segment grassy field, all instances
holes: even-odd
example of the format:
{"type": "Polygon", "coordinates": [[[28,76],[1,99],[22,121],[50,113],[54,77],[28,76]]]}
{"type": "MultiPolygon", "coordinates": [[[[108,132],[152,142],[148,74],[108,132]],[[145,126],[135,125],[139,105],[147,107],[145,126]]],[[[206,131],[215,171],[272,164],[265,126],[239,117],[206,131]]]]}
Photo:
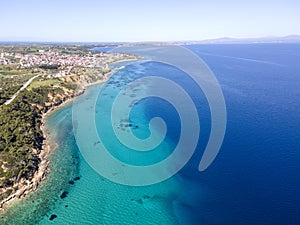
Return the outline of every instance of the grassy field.
{"type": "Polygon", "coordinates": [[[19,71],[15,70],[5,71],[1,71],[0,69],[0,75],[8,76],[19,75],[24,75],[28,74],[28,71],[19,71]]]}
{"type": "Polygon", "coordinates": [[[55,79],[39,80],[35,80],[31,83],[27,89],[30,90],[33,88],[36,88],[44,86],[50,86],[59,85],[61,82],[57,79],[53,78],[55,79]]]}

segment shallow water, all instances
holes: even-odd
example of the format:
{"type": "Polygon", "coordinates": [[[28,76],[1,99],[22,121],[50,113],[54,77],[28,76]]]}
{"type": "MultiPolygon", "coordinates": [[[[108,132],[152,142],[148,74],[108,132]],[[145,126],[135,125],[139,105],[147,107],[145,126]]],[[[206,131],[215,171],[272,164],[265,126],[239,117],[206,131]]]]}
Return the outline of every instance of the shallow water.
{"type": "MultiPolygon", "coordinates": [[[[226,135],[220,152],[213,164],[205,172],[199,173],[197,169],[210,132],[210,111],[204,95],[189,78],[175,68],[155,62],[137,62],[114,74],[106,85],[102,98],[96,102],[96,126],[106,145],[113,145],[116,141],[109,124],[109,118],[105,117],[117,92],[122,86],[139,77],[148,75],[157,76],[164,76],[181,84],[196,103],[201,123],[201,133],[197,150],[187,165],[175,176],[161,183],[144,187],[134,187],[117,184],[102,177],[91,168],[82,157],[77,147],[73,132],[71,106],[64,107],[51,115],[47,123],[51,136],[60,146],[51,156],[52,172],[42,187],[18,204],[14,204],[13,208],[1,220],[1,224],[138,224],[255,224],[300,224],[299,210],[300,206],[300,163],[299,144],[300,110],[299,73],[300,45],[270,44],[258,45],[197,45],[187,46],[207,63],[217,78],[222,88],[226,102],[228,117],[226,135]],[[61,200],[60,196],[64,190],[68,192],[67,197],[61,200]],[[103,122],[107,123],[106,130],[101,132],[103,122]],[[53,221],[48,220],[52,214],[58,215],[53,221]],[[73,184],[68,183],[76,177],[81,177],[73,184]]],[[[126,162],[136,164],[150,164],[166,157],[177,142],[180,133],[177,112],[168,103],[159,99],[152,98],[136,104],[131,113],[131,122],[139,128],[132,131],[140,138],[149,136],[148,122],[152,117],[159,116],[164,118],[170,129],[164,142],[158,148],[158,152],[144,157],[137,153],[121,154],[119,150],[126,149],[118,143],[111,153],[126,162]]],[[[92,87],[80,98],[87,101],[89,96],[98,95],[100,86],[96,85],[92,87]]],[[[135,89],[148,90],[145,83],[135,89]]],[[[119,127],[125,129],[124,124],[120,121],[119,127]]]]}

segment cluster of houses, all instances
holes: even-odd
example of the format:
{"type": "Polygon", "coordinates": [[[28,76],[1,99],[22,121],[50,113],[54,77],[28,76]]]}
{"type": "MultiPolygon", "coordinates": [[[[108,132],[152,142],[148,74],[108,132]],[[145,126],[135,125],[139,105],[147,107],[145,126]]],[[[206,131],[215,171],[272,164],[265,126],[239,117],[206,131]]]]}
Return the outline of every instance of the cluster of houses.
{"type": "Polygon", "coordinates": [[[44,66],[48,68],[57,68],[57,73],[48,75],[49,78],[56,77],[62,77],[71,74],[75,70],[79,68],[101,68],[104,70],[108,70],[108,64],[120,60],[124,59],[124,54],[118,53],[107,53],[103,52],[99,53],[89,53],[84,55],[76,54],[66,54],[55,52],[50,50],[48,51],[40,50],[38,54],[28,54],[12,53],[8,53],[4,52],[0,53],[0,65],[8,65],[12,63],[9,57],[12,57],[19,60],[19,69],[25,69],[44,66]]]}
{"type": "Polygon", "coordinates": [[[12,64],[12,62],[10,58],[13,57],[15,57],[15,54],[12,53],[2,52],[0,54],[0,65],[8,65],[12,64]]]}

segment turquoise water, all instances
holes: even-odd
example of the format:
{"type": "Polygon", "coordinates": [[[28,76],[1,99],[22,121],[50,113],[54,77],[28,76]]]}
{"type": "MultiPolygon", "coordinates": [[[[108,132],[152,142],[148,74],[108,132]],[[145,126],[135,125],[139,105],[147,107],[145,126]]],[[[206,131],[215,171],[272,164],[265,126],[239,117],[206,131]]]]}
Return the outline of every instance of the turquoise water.
{"type": "MultiPolygon", "coordinates": [[[[80,154],[74,138],[72,122],[72,104],[55,112],[48,117],[47,122],[47,129],[50,134],[53,141],[58,143],[59,147],[51,154],[51,173],[42,187],[36,192],[16,204],[8,212],[3,219],[4,224],[102,224],[178,224],[178,220],[174,212],[174,199],[179,195],[183,188],[176,177],[155,185],[143,187],[136,187],[126,186],[114,183],[102,177],[91,168],[85,161],[80,154]],[[67,192],[67,196],[64,199],[60,197],[63,192],[67,192]],[[51,215],[56,215],[56,219],[50,220],[51,215]],[[74,180],[77,176],[81,179],[74,180]],[[21,217],[14,216],[19,214],[21,217]]],[[[84,108],[90,96],[98,95],[99,89],[102,85],[96,85],[89,88],[83,95],[78,98],[78,102],[82,101],[83,105],[79,105],[80,110],[92,110],[84,108]]],[[[137,116],[134,123],[142,128],[147,123],[144,116],[137,116]]],[[[131,79],[125,76],[124,72],[120,72],[115,76],[119,79],[131,79]]],[[[108,143],[113,142],[108,132],[104,137],[108,143]]],[[[114,89],[108,90],[108,95],[114,93],[114,89]]],[[[140,136],[147,135],[145,132],[138,132],[140,136]]],[[[135,115],[142,115],[143,113],[136,111],[135,115]]],[[[99,105],[99,112],[105,110],[99,105]]],[[[161,146],[165,148],[168,144],[166,143],[161,146]]]]}
{"type": "MultiPolygon", "coordinates": [[[[228,116],[226,135],[221,150],[213,164],[201,174],[197,169],[210,134],[210,114],[209,107],[202,92],[181,72],[170,66],[152,62],[137,62],[113,75],[105,87],[103,98],[96,100],[95,118],[97,131],[104,137],[103,144],[119,146],[110,152],[128,163],[150,164],[166,157],[178,140],[178,116],[172,107],[164,101],[153,98],[135,105],[131,113],[130,122],[139,128],[133,130],[134,134],[143,139],[149,135],[148,123],[151,118],[161,115],[165,120],[170,132],[158,150],[164,150],[157,153],[153,152],[145,158],[137,153],[121,154],[118,150],[125,150],[112,135],[111,127],[100,125],[104,123],[110,124],[109,119],[105,114],[109,109],[116,93],[125,84],[142,75],[164,76],[181,84],[195,102],[201,122],[201,135],[197,149],[191,160],[177,175],[159,184],[143,187],[133,187],[116,184],[102,177],[93,170],[82,157],[73,134],[72,113],[72,105],[65,107],[52,114],[48,119],[47,125],[52,138],[60,145],[51,156],[52,172],[41,188],[13,206],[1,219],[1,224],[167,224],[206,225],[210,224],[223,225],[239,224],[260,225],[268,224],[277,225],[288,224],[295,225],[300,224],[299,210],[300,206],[300,156],[299,151],[300,141],[300,110],[299,73],[300,45],[272,44],[257,44],[253,45],[193,45],[187,47],[200,56],[209,66],[218,80],[224,93],[228,116]],[[65,198],[59,198],[63,192],[68,192],[65,198]],[[54,213],[58,218],[49,220],[54,213]],[[81,179],[74,181],[75,176],[81,179]]],[[[80,99],[83,103],[98,95],[101,86],[97,85],[90,88],[80,99]]],[[[147,90],[149,83],[142,83],[137,89],[147,90]]],[[[79,104],[79,109],[88,112],[93,109],[79,104]]],[[[117,125],[126,132],[126,121],[117,125]]],[[[83,138],[89,139],[87,135],[83,138]]]]}
{"type": "MultiPolygon", "coordinates": [[[[156,185],[145,187],[133,187],[116,184],[102,177],[91,169],[87,163],[80,156],[79,173],[80,180],[75,181],[74,185],[69,185],[68,197],[57,202],[54,209],[47,214],[55,214],[58,216],[55,220],[55,224],[146,224],[177,224],[175,215],[172,210],[173,199],[181,189],[175,178],[156,185]]],[[[92,86],[80,99],[86,100],[90,95],[94,95],[98,93],[99,86],[92,86]]],[[[39,224],[51,224],[49,217],[45,217],[39,224]]],[[[70,123],[70,116],[63,123],[70,123]]],[[[69,107],[63,110],[71,110],[69,107]]]]}
{"type": "Polygon", "coordinates": [[[47,175],[47,180],[41,184],[41,186],[34,192],[28,195],[20,200],[16,200],[5,212],[1,212],[1,224],[35,224],[45,217],[48,217],[49,212],[56,207],[55,204],[59,204],[60,196],[63,191],[69,191],[70,186],[67,182],[77,176],[78,176],[79,162],[77,149],[71,132],[72,130],[72,125],[70,120],[71,114],[70,106],[68,106],[55,112],[47,120],[47,132],[51,133],[50,142],[54,141],[60,146],[52,152],[50,156],[50,163],[51,173],[47,175]]]}

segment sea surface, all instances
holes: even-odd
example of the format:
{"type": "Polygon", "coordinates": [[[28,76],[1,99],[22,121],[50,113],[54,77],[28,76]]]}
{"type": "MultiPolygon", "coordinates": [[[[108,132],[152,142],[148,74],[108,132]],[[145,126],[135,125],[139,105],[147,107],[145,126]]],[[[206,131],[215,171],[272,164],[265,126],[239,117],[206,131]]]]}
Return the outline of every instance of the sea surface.
{"type": "MultiPolygon", "coordinates": [[[[142,187],[133,187],[115,183],[101,176],[91,168],[82,156],[74,135],[73,106],[68,105],[51,114],[47,121],[47,129],[51,136],[51,140],[59,145],[51,155],[51,172],[46,180],[37,191],[16,202],[4,213],[0,213],[0,224],[137,224],[230,225],[234,224],[253,225],[300,225],[300,62],[300,44],[252,44],[250,45],[194,45],[184,46],[200,57],[210,68],[219,82],[225,98],[227,114],[227,127],[223,144],[214,162],[203,172],[198,172],[198,165],[208,140],[210,132],[211,118],[209,106],[204,94],[189,76],[175,67],[158,62],[142,60],[131,63],[125,62],[114,66],[125,66],[122,70],[114,73],[106,84],[92,86],[78,99],[76,107],[85,119],[88,111],[95,110],[95,126],[104,145],[108,146],[112,155],[126,163],[140,166],[156,163],[171,154],[178,141],[180,134],[180,118],[174,107],[166,101],[155,97],[145,99],[134,106],[127,121],[119,121],[118,128],[125,131],[129,129],[139,138],[146,138],[150,135],[148,125],[152,117],[160,117],[164,119],[168,129],[165,139],[155,150],[144,154],[130,151],[118,141],[111,126],[110,111],[115,98],[122,88],[132,81],[145,76],[158,76],[173,80],[182,86],[195,103],[201,126],[200,136],[196,151],[189,162],[174,176],[160,183],[142,187]],[[85,103],[98,96],[100,88],[102,91],[93,108],[88,108],[85,103]],[[57,215],[54,219],[50,220],[51,215],[57,215]]],[[[144,82],[137,85],[133,91],[147,90],[153,84],[144,82]]],[[[84,139],[89,140],[88,134],[82,134],[84,139]]]]}

